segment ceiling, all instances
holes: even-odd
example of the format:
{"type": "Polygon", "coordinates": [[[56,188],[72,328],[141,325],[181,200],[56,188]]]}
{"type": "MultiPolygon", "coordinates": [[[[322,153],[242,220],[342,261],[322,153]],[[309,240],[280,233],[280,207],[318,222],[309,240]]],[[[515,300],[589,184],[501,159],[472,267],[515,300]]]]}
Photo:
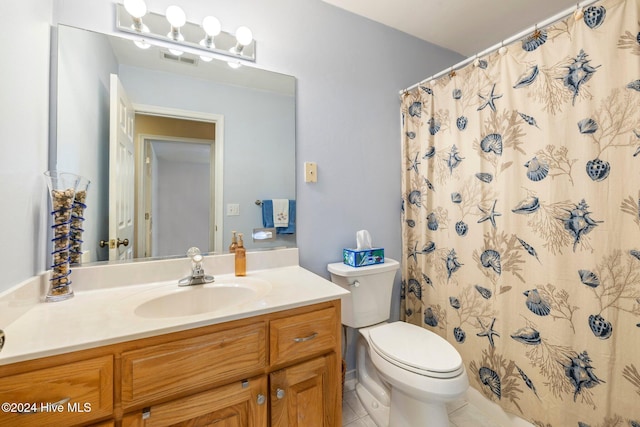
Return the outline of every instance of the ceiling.
{"type": "Polygon", "coordinates": [[[572,7],[576,7],[578,2],[573,0],[396,0],[323,0],[325,2],[407,33],[434,44],[441,46],[469,57],[525,30],[530,27],[572,7]]]}

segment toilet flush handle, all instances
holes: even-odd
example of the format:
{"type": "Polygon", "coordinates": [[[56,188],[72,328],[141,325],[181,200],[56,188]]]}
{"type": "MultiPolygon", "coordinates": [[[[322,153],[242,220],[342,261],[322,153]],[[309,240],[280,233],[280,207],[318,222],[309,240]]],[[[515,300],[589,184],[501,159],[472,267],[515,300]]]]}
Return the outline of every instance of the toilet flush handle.
{"type": "Polygon", "coordinates": [[[356,287],[356,288],[360,286],[360,284],[358,280],[355,280],[354,282],[349,285],[355,287],[356,287]]]}

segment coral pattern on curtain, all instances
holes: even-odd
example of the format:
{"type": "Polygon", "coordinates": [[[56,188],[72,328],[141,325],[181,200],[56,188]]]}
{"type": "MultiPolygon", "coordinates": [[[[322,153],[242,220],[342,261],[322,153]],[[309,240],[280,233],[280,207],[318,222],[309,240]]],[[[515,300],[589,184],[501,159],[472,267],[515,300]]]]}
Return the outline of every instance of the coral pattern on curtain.
{"type": "Polygon", "coordinates": [[[584,8],[584,16],[571,16],[437,80],[405,93],[402,100],[403,182],[403,225],[402,308],[404,320],[424,327],[448,339],[462,355],[472,386],[508,411],[542,427],[591,426],[640,426],[640,0],[607,0],[584,8]]]}

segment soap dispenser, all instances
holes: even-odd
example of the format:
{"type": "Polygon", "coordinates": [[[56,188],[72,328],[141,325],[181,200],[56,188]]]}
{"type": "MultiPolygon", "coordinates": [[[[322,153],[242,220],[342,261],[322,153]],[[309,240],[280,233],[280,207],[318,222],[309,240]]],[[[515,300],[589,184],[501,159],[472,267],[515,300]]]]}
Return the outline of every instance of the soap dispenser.
{"type": "Polygon", "coordinates": [[[243,245],[243,234],[238,232],[238,239],[237,246],[235,250],[235,276],[246,276],[246,250],[243,245]]]}
{"type": "Polygon", "coordinates": [[[234,230],[232,230],[232,238],[231,243],[229,247],[229,253],[235,253],[237,246],[236,231],[234,230]]]}

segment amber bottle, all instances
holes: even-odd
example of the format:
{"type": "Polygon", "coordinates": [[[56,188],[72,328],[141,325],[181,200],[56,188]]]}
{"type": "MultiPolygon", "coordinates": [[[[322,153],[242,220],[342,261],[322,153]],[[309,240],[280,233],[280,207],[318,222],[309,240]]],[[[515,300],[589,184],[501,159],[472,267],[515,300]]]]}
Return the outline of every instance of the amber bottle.
{"type": "Polygon", "coordinates": [[[232,231],[232,238],[231,243],[229,247],[229,253],[235,253],[237,246],[236,231],[232,231]]]}
{"type": "Polygon", "coordinates": [[[235,276],[246,276],[246,250],[243,245],[243,233],[238,233],[238,239],[237,246],[235,250],[235,276]]]}

